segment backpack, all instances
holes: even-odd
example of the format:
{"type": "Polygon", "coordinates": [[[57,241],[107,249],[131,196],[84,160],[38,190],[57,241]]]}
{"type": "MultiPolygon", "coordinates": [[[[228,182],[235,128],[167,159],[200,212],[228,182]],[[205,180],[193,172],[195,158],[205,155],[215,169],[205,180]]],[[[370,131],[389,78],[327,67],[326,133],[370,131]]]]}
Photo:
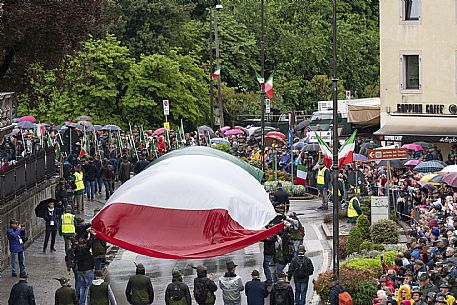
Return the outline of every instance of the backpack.
{"type": "Polygon", "coordinates": [[[302,262],[298,261],[299,266],[295,271],[295,276],[298,278],[304,278],[310,275],[308,269],[308,264],[305,258],[304,258],[302,262]]]}
{"type": "Polygon", "coordinates": [[[274,295],[275,305],[284,305],[288,304],[288,292],[287,288],[279,288],[279,286],[276,286],[275,292],[274,295]]]}
{"type": "Polygon", "coordinates": [[[195,299],[198,304],[205,304],[207,299],[208,293],[207,286],[206,288],[206,283],[203,281],[197,281],[195,282],[194,291],[194,295],[195,299]]]}
{"type": "Polygon", "coordinates": [[[348,292],[346,291],[339,293],[338,298],[339,305],[352,305],[353,303],[352,298],[348,292]]]}
{"type": "Polygon", "coordinates": [[[172,287],[171,296],[174,301],[178,301],[182,299],[183,295],[181,291],[180,284],[179,282],[175,282],[172,287]]]}

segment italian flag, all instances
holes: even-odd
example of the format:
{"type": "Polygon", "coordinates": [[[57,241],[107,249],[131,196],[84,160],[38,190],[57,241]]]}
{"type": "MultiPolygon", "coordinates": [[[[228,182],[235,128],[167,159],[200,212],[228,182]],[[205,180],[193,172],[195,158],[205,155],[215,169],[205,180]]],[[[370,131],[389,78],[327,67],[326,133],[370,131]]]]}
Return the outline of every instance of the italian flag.
{"type": "Polygon", "coordinates": [[[321,138],[318,133],[315,132],[316,137],[318,141],[319,146],[324,158],[324,160],[326,167],[330,169],[330,167],[332,163],[332,152],[328,146],[321,138]]]}
{"type": "Polygon", "coordinates": [[[347,139],[346,140],[342,147],[339,149],[338,158],[339,169],[341,169],[344,164],[348,164],[353,163],[353,153],[355,146],[355,141],[357,130],[355,130],[351,136],[347,139]]]}
{"type": "Polygon", "coordinates": [[[261,77],[256,71],[256,78],[260,85],[263,86],[265,82],[263,77],[261,77]]]}
{"type": "Polygon", "coordinates": [[[265,92],[269,99],[272,99],[273,97],[273,75],[271,75],[267,80],[264,86],[265,88],[265,92]]]}
{"type": "Polygon", "coordinates": [[[216,79],[220,77],[221,69],[219,66],[212,74],[211,77],[212,79],[216,79]]]}
{"type": "Polygon", "coordinates": [[[306,180],[307,176],[306,166],[302,164],[299,164],[297,167],[297,171],[296,184],[301,185],[305,185],[306,180]]]}

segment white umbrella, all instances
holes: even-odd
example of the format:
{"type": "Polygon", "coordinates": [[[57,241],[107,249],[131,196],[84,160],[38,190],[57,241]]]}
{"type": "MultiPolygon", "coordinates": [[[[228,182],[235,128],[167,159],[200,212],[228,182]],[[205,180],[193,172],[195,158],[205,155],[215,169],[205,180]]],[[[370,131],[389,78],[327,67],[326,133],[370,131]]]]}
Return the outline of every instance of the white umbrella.
{"type": "Polygon", "coordinates": [[[457,165],[448,165],[450,166],[446,166],[443,170],[442,168],[441,172],[445,172],[450,173],[457,172],[457,165]]]}

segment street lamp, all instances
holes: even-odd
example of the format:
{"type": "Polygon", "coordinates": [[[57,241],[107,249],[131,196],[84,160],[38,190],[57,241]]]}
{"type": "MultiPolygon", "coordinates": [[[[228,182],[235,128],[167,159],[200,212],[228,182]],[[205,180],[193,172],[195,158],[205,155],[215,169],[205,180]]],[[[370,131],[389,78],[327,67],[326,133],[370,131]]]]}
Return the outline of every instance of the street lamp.
{"type": "Polygon", "coordinates": [[[338,139],[338,89],[337,66],[337,49],[336,40],[337,36],[336,15],[336,0],[332,0],[333,8],[332,33],[333,39],[332,43],[333,63],[333,76],[332,80],[333,98],[333,163],[332,170],[333,178],[332,182],[333,192],[333,274],[337,281],[339,281],[339,259],[338,255],[339,241],[339,212],[338,187],[338,172],[339,168],[338,159],[338,148],[339,144],[338,139]]]}
{"type": "MultiPolygon", "coordinates": [[[[265,162],[264,158],[265,152],[265,123],[264,119],[265,113],[265,90],[264,83],[261,87],[260,95],[261,109],[261,163],[262,171],[265,172],[265,162]]],[[[264,56],[265,58],[264,49],[264,0],[261,0],[261,38],[260,42],[261,48],[261,77],[265,83],[265,75],[264,56]]]]}
{"type": "MultiPolygon", "coordinates": [[[[220,2],[220,0],[218,0],[218,2],[216,6],[216,10],[214,12],[214,26],[215,36],[216,58],[216,68],[220,68],[220,63],[219,44],[217,17],[218,17],[217,11],[223,8],[223,7],[220,2]]],[[[221,90],[221,75],[219,75],[218,80],[218,99],[219,119],[220,119],[219,123],[220,127],[223,127],[224,125],[223,106],[221,90]]]]}
{"type": "Polygon", "coordinates": [[[212,23],[213,19],[212,10],[212,4],[210,4],[210,14],[209,35],[209,41],[210,47],[209,45],[210,65],[210,74],[209,78],[210,84],[210,126],[213,130],[214,128],[214,115],[213,111],[214,107],[213,102],[213,78],[212,80],[213,74],[213,31],[212,27],[213,27],[212,23]]]}

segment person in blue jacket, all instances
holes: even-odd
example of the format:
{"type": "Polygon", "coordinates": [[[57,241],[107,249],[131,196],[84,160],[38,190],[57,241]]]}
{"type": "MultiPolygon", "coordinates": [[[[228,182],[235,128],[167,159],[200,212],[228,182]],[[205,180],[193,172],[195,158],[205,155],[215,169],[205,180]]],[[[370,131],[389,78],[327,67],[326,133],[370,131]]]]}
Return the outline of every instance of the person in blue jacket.
{"type": "Polygon", "coordinates": [[[7,237],[9,242],[9,246],[11,254],[12,270],[12,276],[17,278],[16,261],[20,262],[19,263],[20,274],[21,273],[25,272],[24,255],[24,244],[25,232],[19,222],[14,219],[10,219],[10,228],[7,229],[7,237]]]}
{"type": "Polygon", "coordinates": [[[245,291],[247,298],[247,304],[250,305],[264,305],[264,301],[267,296],[268,296],[269,292],[266,283],[260,281],[260,274],[258,270],[253,270],[251,274],[252,278],[252,280],[247,282],[245,286],[245,291]]]}

